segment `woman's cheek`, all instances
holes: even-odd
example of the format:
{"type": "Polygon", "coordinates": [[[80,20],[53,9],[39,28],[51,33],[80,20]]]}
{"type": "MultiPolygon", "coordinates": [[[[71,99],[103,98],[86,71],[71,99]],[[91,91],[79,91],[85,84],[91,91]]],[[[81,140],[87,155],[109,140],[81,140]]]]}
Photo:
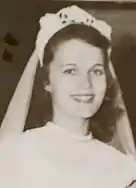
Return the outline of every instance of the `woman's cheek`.
{"type": "Polygon", "coordinates": [[[64,93],[64,92],[69,91],[72,89],[75,84],[74,85],[75,81],[74,80],[66,76],[60,75],[56,75],[55,77],[55,74],[51,82],[51,86],[53,89],[53,91],[61,92],[64,93]]]}
{"type": "Polygon", "coordinates": [[[97,95],[100,95],[106,92],[107,84],[106,78],[103,74],[103,76],[95,77],[97,78],[92,78],[92,83],[94,91],[94,93],[95,91],[97,95]]]}

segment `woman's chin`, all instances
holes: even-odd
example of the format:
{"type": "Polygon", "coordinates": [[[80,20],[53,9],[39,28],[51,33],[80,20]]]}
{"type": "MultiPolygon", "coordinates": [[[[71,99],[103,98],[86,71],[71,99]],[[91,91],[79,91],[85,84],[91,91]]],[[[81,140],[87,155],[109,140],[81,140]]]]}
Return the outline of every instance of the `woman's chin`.
{"type": "Polygon", "coordinates": [[[84,110],[80,110],[73,112],[72,115],[73,116],[86,119],[91,118],[96,112],[97,111],[92,111],[88,110],[90,111],[84,110]]]}
{"type": "Polygon", "coordinates": [[[99,107],[98,107],[94,109],[86,108],[78,109],[77,111],[73,112],[73,116],[75,113],[75,116],[82,118],[90,118],[96,114],[99,109],[99,107]]]}
{"type": "Polygon", "coordinates": [[[82,113],[81,115],[81,113],[77,115],[78,117],[86,119],[90,118],[95,114],[93,113],[82,113]]]}

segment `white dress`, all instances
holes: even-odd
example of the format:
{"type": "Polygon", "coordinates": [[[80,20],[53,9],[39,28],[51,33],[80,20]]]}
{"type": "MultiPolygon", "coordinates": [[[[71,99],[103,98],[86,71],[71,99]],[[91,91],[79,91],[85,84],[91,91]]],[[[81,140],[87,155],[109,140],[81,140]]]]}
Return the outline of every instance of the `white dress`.
{"type": "Polygon", "coordinates": [[[125,155],[111,146],[92,138],[92,135],[84,136],[74,136],[64,130],[64,129],[57,126],[50,122],[48,122],[47,125],[41,128],[33,129],[25,132],[25,133],[13,135],[4,140],[0,145],[0,188],[125,188],[132,184],[136,179],[136,163],[131,156],[125,155]]]}

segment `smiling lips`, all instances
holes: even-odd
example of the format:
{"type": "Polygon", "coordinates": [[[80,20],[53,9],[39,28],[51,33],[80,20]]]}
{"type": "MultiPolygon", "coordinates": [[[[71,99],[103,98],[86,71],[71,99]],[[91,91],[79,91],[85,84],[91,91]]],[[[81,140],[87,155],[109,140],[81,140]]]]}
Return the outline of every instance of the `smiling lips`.
{"type": "Polygon", "coordinates": [[[75,95],[71,95],[71,96],[75,101],[80,102],[87,103],[92,102],[95,96],[94,94],[77,94],[75,95]]]}

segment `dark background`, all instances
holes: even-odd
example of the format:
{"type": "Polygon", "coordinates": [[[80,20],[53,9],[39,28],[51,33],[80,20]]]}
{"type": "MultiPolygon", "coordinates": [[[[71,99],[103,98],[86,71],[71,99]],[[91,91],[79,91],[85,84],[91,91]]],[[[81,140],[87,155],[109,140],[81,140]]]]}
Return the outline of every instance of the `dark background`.
{"type": "MultiPolygon", "coordinates": [[[[39,18],[47,12],[57,11],[58,9],[71,4],[77,4],[86,9],[90,11],[95,16],[100,19],[104,19],[107,23],[111,25],[113,29],[113,48],[112,59],[115,69],[123,94],[124,99],[128,112],[129,117],[131,122],[134,135],[136,141],[136,117],[135,113],[136,97],[136,3],[116,3],[88,2],[45,2],[45,0],[29,0],[25,1],[9,0],[2,1],[0,3],[0,72],[0,122],[2,120],[14,91],[23,71],[26,64],[33,50],[37,32],[39,28],[39,23],[38,25],[39,18]]],[[[43,92],[39,89],[41,86],[40,80],[37,74],[33,95],[31,106],[26,124],[26,128],[30,128],[40,126],[44,119],[44,115],[46,107],[44,101],[43,92]]]]}

